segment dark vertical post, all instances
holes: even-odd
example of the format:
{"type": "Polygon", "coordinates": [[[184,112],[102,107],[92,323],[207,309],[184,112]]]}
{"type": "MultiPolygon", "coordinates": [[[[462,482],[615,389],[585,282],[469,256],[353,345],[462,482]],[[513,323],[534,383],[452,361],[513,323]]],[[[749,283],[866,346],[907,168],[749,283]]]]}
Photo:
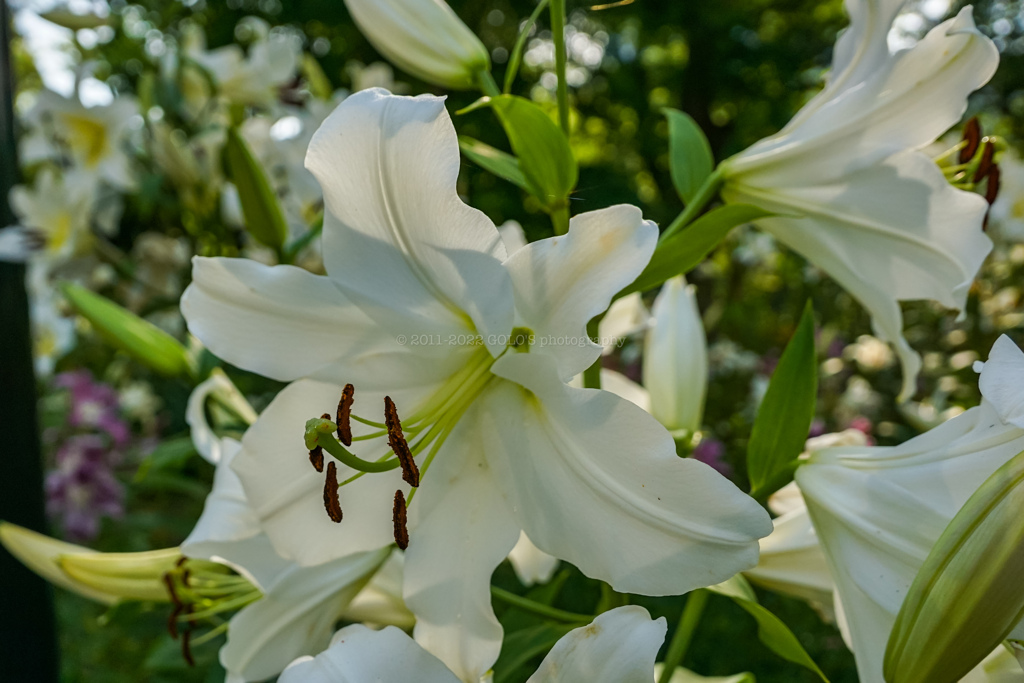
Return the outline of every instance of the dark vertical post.
{"type": "MultiPolygon", "coordinates": [[[[0,262],[0,519],[45,532],[42,459],[38,435],[36,386],[33,367],[24,266],[0,262]]],[[[0,669],[3,680],[54,683],[58,680],[56,631],[51,590],[47,583],[25,568],[5,551],[0,550],[0,669]]],[[[18,176],[13,113],[13,77],[10,52],[11,24],[6,0],[0,0],[0,227],[12,224],[14,219],[6,197],[18,176]]]]}

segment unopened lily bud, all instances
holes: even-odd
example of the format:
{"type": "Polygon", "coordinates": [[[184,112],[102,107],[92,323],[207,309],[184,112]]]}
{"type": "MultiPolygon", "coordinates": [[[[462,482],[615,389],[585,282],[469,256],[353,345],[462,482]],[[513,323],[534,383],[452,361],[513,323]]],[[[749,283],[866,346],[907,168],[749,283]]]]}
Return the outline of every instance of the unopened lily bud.
{"type": "Polygon", "coordinates": [[[1024,617],[1024,583],[1020,579],[1024,564],[1024,451],[1001,467],[974,493],[949,524],[921,567],[903,603],[889,639],[884,664],[885,680],[889,683],[955,683],[992,652],[1024,617]]]}
{"type": "Polygon", "coordinates": [[[692,286],[688,286],[681,275],[666,281],[652,308],[653,322],[646,336],[642,382],[651,395],[651,413],[670,431],[697,431],[701,427],[708,376],[708,363],[705,333],[692,286]]]}
{"type": "Polygon", "coordinates": [[[452,89],[472,89],[478,84],[479,73],[490,70],[490,58],[487,50],[478,38],[443,0],[345,0],[345,4],[359,28],[376,49],[396,65],[421,80],[452,89]]]}

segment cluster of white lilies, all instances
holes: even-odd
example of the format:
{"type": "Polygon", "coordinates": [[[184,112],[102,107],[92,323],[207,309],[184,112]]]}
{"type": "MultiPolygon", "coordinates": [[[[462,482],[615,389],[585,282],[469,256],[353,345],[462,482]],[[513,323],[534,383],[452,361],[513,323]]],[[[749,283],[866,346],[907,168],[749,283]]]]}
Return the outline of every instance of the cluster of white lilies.
{"type": "MultiPolygon", "coordinates": [[[[962,119],[968,96],[995,73],[999,55],[966,8],[907,50],[891,52],[885,38],[904,0],[846,0],[852,25],[840,37],[826,87],[781,131],[688,183],[678,168],[688,209],[662,232],[634,206],[613,206],[572,216],[555,200],[549,205],[557,235],[528,244],[459,198],[460,142],[443,98],[370,89],[350,96],[328,115],[310,141],[304,164],[323,190],[322,274],[239,258],[198,258],[180,306],[191,333],[221,360],[288,384],[258,417],[223,374],[214,374],[194,391],[188,413],[196,446],[218,469],[202,518],[179,549],[113,557],[54,541],[9,525],[0,527],[3,544],[49,580],[100,600],[138,599],[170,602],[184,628],[185,651],[226,631],[220,658],[232,681],[477,683],[490,677],[504,638],[492,606],[491,574],[508,557],[524,582],[546,582],[560,559],[621,593],[668,597],[706,588],[735,592],[744,579],[812,601],[840,626],[864,682],[1024,681],[1013,652],[1024,608],[1020,486],[1024,473],[1024,352],[1002,337],[979,373],[983,404],[898,447],[870,447],[850,435],[831,436],[788,465],[796,480],[764,507],[708,465],[677,455],[673,432],[698,429],[708,375],[697,308],[670,259],[681,241],[713,227],[698,216],[718,196],[733,225],[751,220],[831,275],[870,311],[877,335],[894,345],[904,367],[904,398],[914,394],[920,359],[903,338],[899,300],[925,298],[959,309],[992,244],[981,228],[989,205],[981,190],[999,179],[971,136],[938,162],[921,151],[962,119]],[[645,350],[645,391],[615,375],[582,380],[604,351],[587,327],[625,293],[662,286],[645,350]],[[217,435],[203,407],[211,395],[251,424],[240,441],[217,435]]],[[[514,128],[518,104],[495,91],[486,48],[441,0],[346,0],[354,18],[381,53],[418,78],[449,88],[480,88],[507,129],[514,128]]],[[[556,643],[529,682],[651,683],[667,626],[637,606],[609,610],[556,643]]],[[[510,136],[531,193],[557,186],[529,157],[530,142],[510,136]]],[[[690,679],[669,656],[661,681],[690,679]]]]}

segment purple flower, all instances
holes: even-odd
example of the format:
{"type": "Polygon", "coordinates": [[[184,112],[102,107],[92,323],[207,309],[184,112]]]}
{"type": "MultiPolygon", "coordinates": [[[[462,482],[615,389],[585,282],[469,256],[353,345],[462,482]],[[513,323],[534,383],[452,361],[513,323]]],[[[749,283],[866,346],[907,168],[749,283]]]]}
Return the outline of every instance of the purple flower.
{"type": "Polygon", "coordinates": [[[704,437],[694,449],[691,457],[704,463],[710,466],[724,476],[729,477],[732,473],[732,467],[724,458],[726,449],[723,443],[713,437],[704,437]]]}
{"type": "Polygon", "coordinates": [[[48,473],[45,482],[48,515],[59,518],[67,537],[76,540],[88,540],[98,535],[102,517],[119,517],[123,515],[124,489],[114,476],[111,466],[112,460],[120,456],[109,450],[106,440],[96,433],[70,436],[61,446],[56,455],[56,467],[48,473]]]}
{"type": "Polygon", "coordinates": [[[54,378],[54,385],[69,390],[70,398],[70,407],[68,423],[71,427],[102,430],[108,434],[118,448],[124,446],[129,438],[129,430],[127,424],[119,417],[119,402],[117,392],[109,385],[95,381],[87,369],[60,374],[54,378]]]}

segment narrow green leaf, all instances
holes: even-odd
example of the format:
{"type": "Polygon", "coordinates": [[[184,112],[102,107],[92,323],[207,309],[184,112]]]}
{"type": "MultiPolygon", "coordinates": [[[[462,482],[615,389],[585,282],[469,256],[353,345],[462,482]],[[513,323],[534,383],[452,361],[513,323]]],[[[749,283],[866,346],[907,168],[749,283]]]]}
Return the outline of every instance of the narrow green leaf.
{"type": "Polygon", "coordinates": [[[705,181],[714,170],[714,159],[711,147],[704,133],[695,121],[686,113],[672,109],[664,109],[669,126],[670,171],[673,182],[678,193],[685,204],[689,204],[705,181]]]}
{"type": "Polygon", "coordinates": [[[459,136],[459,144],[461,152],[470,160],[491,173],[510,182],[527,191],[530,189],[517,158],[509,154],[475,139],[464,136],[459,136]]]}
{"type": "Polygon", "coordinates": [[[529,191],[537,197],[549,211],[564,208],[578,179],[578,168],[567,138],[555,122],[535,103],[520,97],[509,95],[501,95],[491,98],[490,105],[502,123],[526,180],[529,191]]]}
{"type": "Polygon", "coordinates": [[[190,436],[183,436],[162,442],[150,453],[143,460],[134,476],[133,481],[140,481],[152,473],[164,471],[178,471],[193,457],[198,454],[190,436]]]}
{"type": "Polygon", "coordinates": [[[503,91],[506,95],[511,92],[511,88],[520,66],[526,41],[537,21],[541,12],[547,7],[548,0],[541,0],[527,21],[523,24],[513,48],[510,54],[504,80],[504,86],[503,91]]]}
{"type": "Polygon", "coordinates": [[[494,683],[505,683],[517,679],[515,675],[520,668],[535,657],[545,653],[561,638],[577,626],[571,625],[545,623],[514,632],[506,636],[503,643],[500,655],[494,667],[495,674],[494,683]]]}
{"type": "Polygon", "coordinates": [[[272,248],[280,254],[288,234],[287,224],[277,199],[261,166],[252,154],[244,140],[234,127],[228,130],[227,142],[224,149],[226,165],[230,179],[237,188],[247,228],[254,238],[264,245],[272,248]]]}
{"type": "Polygon", "coordinates": [[[324,72],[317,59],[311,53],[304,53],[302,57],[301,71],[313,96],[322,100],[329,100],[333,92],[333,87],[329,79],[324,72]]]}
{"type": "Polygon", "coordinates": [[[659,244],[649,264],[635,281],[616,296],[621,297],[636,291],[645,291],[655,288],[676,275],[685,274],[700,263],[728,234],[735,227],[772,214],[751,204],[730,204],[716,209],[699,218],[682,231],[659,244]]]}
{"type": "Polygon", "coordinates": [[[191,371],[192,363],[184,346],[167,333],[104,297],[80,286],[70,283],[64,283],[61,288],[65,297],[78,313],[88,320],[97,331],[112,345],[127,352],[139,361],[159,373],[168,376],[178,376],[187,374],[191,371]]]}
{"type": "Polygon", "coordinates": [[[817,388],[817,362],[815,345],[813,308],[808,301],[796,331],[785,349],[773,375],[756,417],[748,447],[747,457],[748,473],[755,498],[762,499],[791,481],[797,459],[804,449],[815,411],[817,388]]]}
{"type": "Polygon", "coordinates": [[[758,638],[767,647],[780,657],[812,671],[827,683],[828,679],[809,655],[789,628],[776,616],[758,603],[752,589],[742,576],[737,575],[723,584],[707,587],[708,590],[730,598],[756,620],[758,627],[758,638]]]}

